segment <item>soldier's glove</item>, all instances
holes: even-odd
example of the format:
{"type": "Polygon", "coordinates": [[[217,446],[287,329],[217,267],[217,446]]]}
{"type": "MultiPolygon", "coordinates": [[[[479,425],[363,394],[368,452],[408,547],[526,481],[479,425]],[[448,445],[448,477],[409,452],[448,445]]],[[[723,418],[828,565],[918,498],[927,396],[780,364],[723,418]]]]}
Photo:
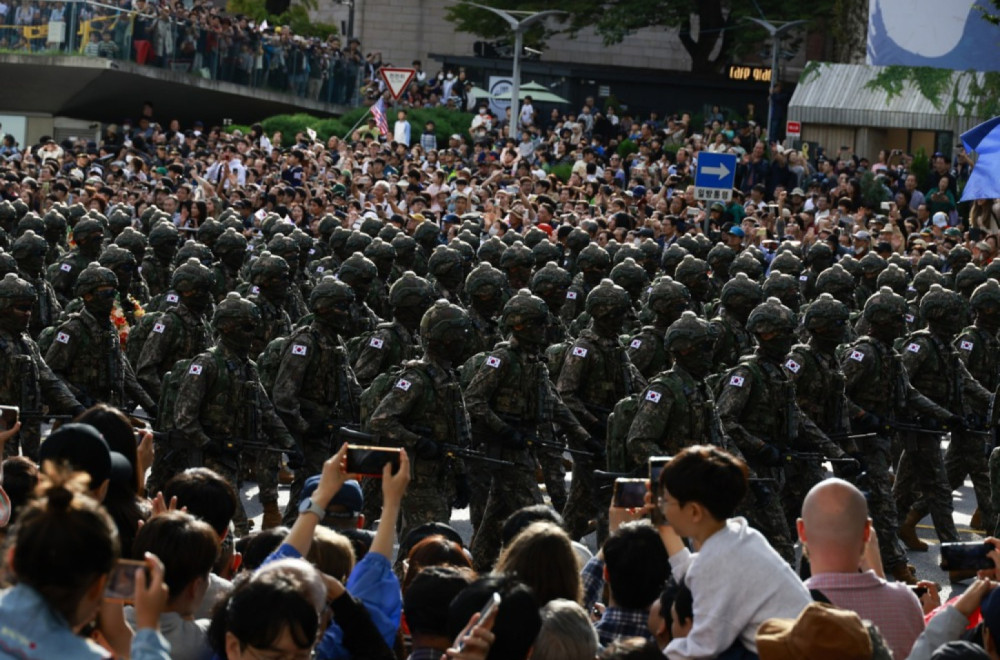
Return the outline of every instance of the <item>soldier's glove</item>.
{"type": "Polygon", "coordinates": [[[463,509],[469,506],[471,496],[471,492],[466,475],[462,474],[455,476],[455,497],[451,505],[452,509],[463,509]]]}
{"type": "Polygon", "coordinates": [[[776,467],[782,464],[782,458],[780,450],[776,446],[769,444],[764,444],[758,451],[755,457],[758,463],[766,467],[776,467]]]}
{"type": "Polygon", "coordinates": [[[943,430],[952,431],[961,431],[967,429],[967,424],[964,418],[959,415],[953,415],[944,420],[943,430]]]}
{"type": "Polygon", "coordinates": [[[839,469],[842,475],[848,480],[852,480],[862,473],[862,465],[856,458],[845,456],[839,464],[839,469]]]}
{"type": "Polygon", "coordinates": [[[293,448],[286,450],[287,458],[287,464],[289,468],[294,471],[298,470],[305,465],[305,457],[302,451],[297,447],[293,447],[293,448]]]}
{"type": "Polygon", "coordinates": [[[886,433],[889,429],[888,424],[879,416],[869,412],[865,412],[862,416],[855,421],[855,425],[858,431],[862,433],[886,433]]]}
{"type": "Polygon", "coordinates": [[[498,434],[501,441],[505,447],[515,450],[521,450],[527,448],[527,439],[522,433],[512,426],[508,425],[503,429],[498,434]]]}
{"type": "Polygon", "coordinates": [[[143,406],[144,411],[147,413],[150,418],[155,419],[158,417],[158,407],[156,404],[152,404],[149,406],[143,406]]]}
{"type": "Polygon", "coordinates": [[[589,436],[583,443],[586,450],[594,454],[596,460],[603,460],[606,456],[606,446],[604,441],[593,436],[589,436]]]}
{"type": "Polygon", "coordinates": [[[428,438],[422,437],[416,442],[415,449],[418,458],[428,460],[438,459],[441,455],[441,450],[437,443],[428,438]]]}

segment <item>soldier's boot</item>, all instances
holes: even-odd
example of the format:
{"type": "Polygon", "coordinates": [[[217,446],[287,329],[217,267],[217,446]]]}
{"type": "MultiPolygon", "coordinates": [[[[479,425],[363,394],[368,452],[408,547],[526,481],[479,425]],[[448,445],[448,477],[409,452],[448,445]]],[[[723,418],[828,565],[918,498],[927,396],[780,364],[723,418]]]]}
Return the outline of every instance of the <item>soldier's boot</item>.
{"type": "Polygon", "coordinates": [[[286,464],[282,463],[278,473],[278,483],[285,486],[291,485],[294,480],[295,473],[289,469],[286,464]]]}
{"type": "Polygon", "coordinates": [[[913,585],[917,584],[917,579],[913,567],[904,561],[902,561],[895,564],[890,570],[890,572],[894,580],[903,583],[913,585]]]}
{"type": "Polygon", "coordinates": [[[977,506],[971,518],[970,525],[971,528],[977,530],[984,530],[985,528],[983,525],[982,515],[980,510],[977,506]]]}
{"type": "Polygon", "coordinates": [[[928,550],[928,545],[919,539],[916,530],[916,526],[919,522],[921,518],[919,512],[911,509],[908,513],[906,518],[899,528],[898,535],[900,539],[910,550],[924,552],[928,550]]]}
{"type": "Polygon", "coordinates": [[[277,502],[267,502],[263,504],[262,530],[270,529],[282,525],[282,516],[277,502]]]}

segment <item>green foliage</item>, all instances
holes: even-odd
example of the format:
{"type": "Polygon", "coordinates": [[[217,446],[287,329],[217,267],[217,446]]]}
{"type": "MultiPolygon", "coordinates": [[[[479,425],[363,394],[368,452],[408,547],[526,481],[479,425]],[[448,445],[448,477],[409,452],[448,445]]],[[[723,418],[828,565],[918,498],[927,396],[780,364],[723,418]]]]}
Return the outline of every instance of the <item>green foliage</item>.
{"type": "Polygon", "coordinates": [[[935,108],[945,111],[951,116],[968,115],[983,117],[992,117],[1000,114],[1000,72],[955,71],[947,69],[894,65],[885,67],[878,75],[866,84],[867,89],[886,91],[888,101],[901,94],[909,87],[913,87],[923,96],[934,104],[935,108]],[[958,95],[963,84],[968,84],[968,90],[963,98],[958,95]]]}
{"type": "Polygon", "coordinates": [[[568,181],[572,173],[573,163],[561,163],[551,166],[550,173],[555,175],[564,183],[568,181]]]}
{"type": "Polygon", "coordinates": [[[619,145],[616,152],[622,159],[624,161],[630,154],[638,152],[638,146],[632,139],[624,139],[619,145]]]}
{"type": "Polygon", "coordinates": [[[980,13],[983,19],[995,25],[1000,26],[1000,0],[990,0],[990,4],[992,5],[992,10],[978,4],[974,6],[980,13]],[[992,12],[999,12],[997,13],[990,13],[992,12]]]}
{"type": "MultiPolygon", "coordinates": [[[[809,4],[789,0],[479,0],[479,4],[488,4],[499,9],[527,11],[558,10],[569,12],[570,17],[561,23],[550,22],[544,27],[537,27],[525,34],[525,44],[542,47],[545,39],[557,33],[564,33],[574,36],[584,29],[594,28],[608,46],[619,43],[637,30],[649,27],[676,28],[681,43],[692,59],[692,71],[704,73],[721,71],[725,66],[758,49],[763,42],[769,43],[767,32],[744,19],[752,17],[786,21],[803,19],[818,24],[831,15],[835,0],[815,0],[809,4]]],[[[473,7],[466,0],[452,5],[446,10],[446,18],[455,24],[458,30],[490,39],[510,36],[509,26],[490,12],[473,7]]]]}
{"type": "Polygon", "coordinates": [[[864,204],[869,208],[877,209],[882,202],[890,200],[891,196],[888,190],[880,183],[875,178],[874,174],[867,170],[862,176],[860,181],[861,195],[864,204]]]}
{"type": "Polygon", "coordinates": [[[921,182],[925,180],[930,170],[930,160],[924,148],[920,146],[915,153],[910,166],[910,173],[916,175],[917,181],[921,182]]]}
{"type": "MultiPolygon", "coordinates": [[[[304,113],[277,115],[261,120],[262,128],[269,135],[279,131],[283,134],[285,144],[289,144],[296,134],[310,128],[317,132],[317,139],[325,141],[332,136],[343,138],[359,119],[368,113],[368,108],[357,108],[340,117],[330,118],[320,118],[304,113]]],[[[414,142],[422,132],[426,121],[435,122],[435,131],[439,144],[446,144],[450,135],[455,134],[467,135],[473,116],[467,113],[439,108],[433,109],[409,109],[407,118],[411,125],[414,142]]],[[[234,125],[226,128],[228,132],[239,130],[245,134],[249,131],[249,127],[234,125]]],[[[396,111],[390,107],[387,111],[387,117],[391,126],[396,116],[396,111]]]]}
{"type": "Polygon", "coordinates": [[[309,10],[315,10],[318,6],[317,0],[297,0],[294,4],[290,5],[287,11],[279,15],[269,14],[266,9],[264,0],[228,0],[226,7],[228,12],[236,14],[243,14],[250,17],[256,22],[267,20],[269,24],[277,26],[288,25],[292,30],[293,34],[310,37],[326,38],[329,34],[338,34],[338,27],[333,24],[312,21],[309,16],[309,10]]]}

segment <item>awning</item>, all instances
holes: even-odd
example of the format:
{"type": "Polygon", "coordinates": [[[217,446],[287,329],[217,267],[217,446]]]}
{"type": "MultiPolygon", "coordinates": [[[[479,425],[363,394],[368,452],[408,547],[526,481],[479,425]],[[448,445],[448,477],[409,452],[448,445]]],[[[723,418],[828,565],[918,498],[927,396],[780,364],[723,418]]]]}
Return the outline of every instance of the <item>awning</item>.
{"type": "Polygon", "coordinates": [[[859,64],[839,64],[810,62],[806,66],[790,101],[787,114],[789,120],[814,125],[847,125],[861,127],[895,128],[962,132],[982,122],[986,118],[948,114],[948,107],[954,94],[964,102],[970,99],[970,76],[962,72],[953,72],[948,91],[939,101],[937,106],[910,83],[906,83],[901,93],[890,100],[883,89],[867,89],[866,84],[875,78],[884,67],[859,64]]]}

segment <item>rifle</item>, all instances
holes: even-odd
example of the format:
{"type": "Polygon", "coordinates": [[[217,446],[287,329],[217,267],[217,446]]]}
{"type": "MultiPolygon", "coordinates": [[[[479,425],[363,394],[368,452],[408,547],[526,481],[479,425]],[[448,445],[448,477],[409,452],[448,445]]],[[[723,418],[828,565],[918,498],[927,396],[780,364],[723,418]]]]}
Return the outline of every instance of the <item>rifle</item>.
{"type": "MultiPolygon", "coordinates": [[[[918,424],[913,424],[902,422],[892,421],[890,424],[893,430],[903,432],[930,435],[942,435],[951,431],[949,429],[942,428],[936,429],[923,427],[918,424]]],[[[957,432],[975,435],[989,436],[991,432],[985,431],[974,430],[966,428],[957,432]]]]}
{"type": "MultiPolygon", "coordinates": [[[[568,442],[561,444],[547,441],[539,438],[536,431],[528,434],[526,439],[529,447],[535,447],[540,450],[559,455],[566,451],[572,455],[593,460],[597,457],[595,453],[588,451],[570,447],[568,442]]],[[[515,427],[535,426],[532,424],[526,424],[516,416],[496,413],[498,417],[505,422],[515,427]]]]}
{"type": "MultiPolygon", "coordinates": [[[[459,458],[481,462],[496,466],[509,467],[516,466],[513,462],[492,458],[484,454],[471,449],[460,447],[456,445],[437,443],[439,447],[445,456],[452,458],[459,458]]],[[[381,446],[377,435],[342,427],[338,431],[338,435],[345,440],[353,440],[376,446],[381,446]]],[[[420,426],[415,432],[425,436],[430,436],[430,430],[420,426]]]]}
{"type": "Polygon", "coordinates": [[[803,452],[789,451],[785,453],[784,458],[786,462],[790,462],[794,460],[799,460],[820,463],[825,462],[829,462],[833,464],[844,463],[854,463],[855,459],[848,457],[835,458],[831,457],[827,457],[821,453],[817,452],[803,452]]]}
{"type": "Polygon", "coordinates": [[[878,433],[861,433],[840,432],[836,433],[828,433],[827,435],[830,439],[835,441],[842,440],[867,440],[880,437],[878,433]]]}

